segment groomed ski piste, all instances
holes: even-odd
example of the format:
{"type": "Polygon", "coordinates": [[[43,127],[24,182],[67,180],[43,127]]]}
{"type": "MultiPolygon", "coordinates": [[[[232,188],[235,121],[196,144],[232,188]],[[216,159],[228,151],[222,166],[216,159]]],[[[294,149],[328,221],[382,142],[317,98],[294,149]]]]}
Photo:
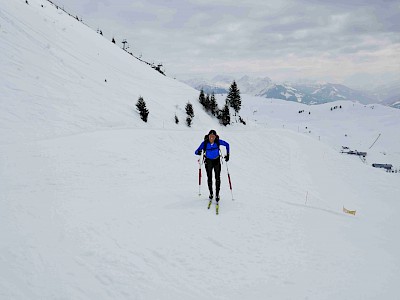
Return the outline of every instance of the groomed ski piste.
{"type": "Polygon", "coordinates": [[[37,0],[21,1],[0,1],[0,299],[333,299],[397,299],[399,295],[400,269],[399,212],[400,174],[391,174],[371,167],[372,162],[399,164],[400,111],[379,105],[365,106],[355,102],[345,101],[312,106],[242,95],[242,116],[247,122],[246,126],[235,124],[224,128],[203,111],[197,101],[199,92],[173,79],[163,76],[130,56],[108,40],[46,1],[37,0]],[[220,213],[215,215],[215,203],[209,211],[205,171],[199,196],[197,156],[193,152],[211,128],[232,146],[229,167],[233,189],[229,189],[225,162],[222,166],[220,213]],[[134,107],[139,96],[143,97],[150,112],[148,124],[141,121],[134,107]],[[339,153],[342,145],[368,152],[365,163],[356,157],[339,153]],[[185,125],[185,105],[189,101],[193,104],[195,115],[191,129],[185,125]],[[343,207],[357,213],[353,215],[343,212],[343,207]],[[333,105],[342,105],[342,109],[330,110],[333,105]],[[381,138],[368,150],[379,133],[381,138]],[[175,124],[175,113],[181,122],[175,124]]]}

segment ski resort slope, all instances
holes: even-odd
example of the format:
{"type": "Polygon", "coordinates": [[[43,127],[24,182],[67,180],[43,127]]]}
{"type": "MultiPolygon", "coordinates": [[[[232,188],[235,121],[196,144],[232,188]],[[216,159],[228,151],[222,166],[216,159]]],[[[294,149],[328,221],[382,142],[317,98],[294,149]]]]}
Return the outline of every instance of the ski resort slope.
{"type": "Polygon", "coordinates": [[[397,237],[399,201],[396,197],[399,193],[398,178],[353,161],[347,161],[329,147],[312,139],[284,130],[225,131],[220,133],[231,143],[232,153],[229,168],[232,180],[234,201],[232,202],[224,164],[223,166],[220,215],[216,216],[214,206],[207,211],[207,194],[203,178],[202,195],[198,196],[197,167],[193,152],[203,133],[168,130],[126,129],[94,132],[28,143],[18,148],[11,145],[1,147],[1,252],[0,291],[4,299],[187,299],[337,299],[396,299],[399,278],[399,243],[397,237]],[[342,213],[342,206],[357,211],[355,216],[342,213]]]}
{"type": "MultiPolygon", "coordinates": [[[[297,103],[262,102],[244,97],[243,114],[249,125],[221,127],[202,110],[196,100],[198,92],[151,69],[46,1],[0,1],[0,50],[1,54],[0,97],[0,299],[319,299],[397,299],[400,276],[400,243],[398,239],[399,177],[374,168],[338,151],[341,135],[334,118],[321,107],[315,110],[312,134],[295,129],[302,123],[292,115],[299,107],[297,103]],[[215,204],[209,211],[204,165],[200,197],[198,181],[198,163],[194,151],[212,127],[232,146],[229,167],[233,189],[229,189],[226,162],[222,166],[220,214],[215,215],[215,204]],[[150,112],[148,124],[141,121],[134,107],[139,95],[144,97],[150,112]],[[193,103],[195,114],[192,128],[186,127],[184,106],[189,100],[193,103]],[[252,105],[257,105],[260,116],[253,121],[252,105]],[[343,208],[356,211],[356,215],[344,214],[343,208]],[[175,113],[181,121],[178,125],[173,122],[175,113]],[[317,139],[316,130],[326,134],[317,139]]],[[[375,109],[367,118],[358,107],[350,115],[356,119],[369,120],[381,132],[390,135],[394,128],[375,109]]],[[[352,141],[367,134],[363,127],[349,121],[346,126],[353,131],[352,141]]],[[[398,152],[396,134],[379,145],[398,152]]]]}
{"type": "MultiPolygon", "coordinates": [[[[312,106],[275,99],[260,101],[259,97],[244,95],[241,114],[245,116],[250,126],[261,126],[265,128],[284,128],[310,136],[327,144],[338,151],[342,150],[342,146],[348,147],[352,150],[367,152],[365,163],[371,165],[375,163],[391,163],[396,169],[400,169],[400,140],[397,136],[400,129],[400,110],[377,104],[363,105],[354,98],[354,102],[348,101],[340,101],[312,106]]],[[[224,96],[219,96],[219,102],[224,101],[224,96]]],[[[357,161],[360,158],[354,157],[357,161]]]]}

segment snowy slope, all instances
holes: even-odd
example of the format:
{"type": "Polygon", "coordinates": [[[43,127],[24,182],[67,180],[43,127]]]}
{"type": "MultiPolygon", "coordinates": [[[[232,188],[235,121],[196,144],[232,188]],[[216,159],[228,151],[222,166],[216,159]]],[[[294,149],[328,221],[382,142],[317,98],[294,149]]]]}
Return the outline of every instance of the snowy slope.
{"type": "MultiPolygon", "coordinates": [[[[250,126],[262,126],[266,128],[283,128],[306,134],[326,143],[339,152],[345,146],[355,150],[367,152],[366,163],[370,165],[374,163],[389,163],[400,170],[400,140],[397,136],[400,128],[400,111],[389,107],[377,104],[371,105],[364,105],[356,102],[342,101],[311,106],[272,99],[265,99],[260,101],[259,97],[243,95],[241,115],[245,115],[250,126]],[[374,143],[378,136],[378,140],[374,143]]],[[[220,103],[225,97],[218,95],[220,103]]],[[[359,161],[358,157],[353,158],[359,161]]]]}
{"type": "Polygon", "coordinates": [[[328,106],[314,107],[310,115],[298,114],[298,110],[310,108],[300,104],[249,97],[244,98],[242,113],[249,125],[222,128],[201,110],[196,101],[198,91],[165,77],[137,61],[90,29],[43,1],[0,1],[1,67],[0,102],[0,299],[390,299],[397,299],[400,268],[398,231],[399,225],[399,174],[389,174],[338,152],[344,131],[355,146],[379,132],[383,135],[372,149],[382,147],[395,156],[399,151],[397,133],[399,128],[397,110],[352,106],[331,112],[328,106]],[[222,165],[221,214],[216,217],[214,206],[208,211],[204,177],[201,188],[202,196],[198,197],[197,158],[193,153],[211,126],[230,144],[232,151],[229,166],[233,187],[233,202],[227,180],[226,164],[222,165]],[[144,97],[150,110],[149,123],[143,123],[133,109],[139,94],[144,97]],[[188,128],[183,124],[184,106],[190,100],[195,107],[194,128],[188,128]],[[355,216],[342,213],[342,207],[357,211],[355,216]],[[172,121],[176,112],[182,122],[178,126],[172,121]],[[312,127],[311,133],[299,129],[301,124],[312,127]]]}
{"type": "MultiPolygon", "coordinates": [[[[196,98],[198,92],[186,85],[157,73],[147,65],[137,60],[91,29],[46,1],[30,1],[28,6],[24,1],[1,1],[1,21],[1,39],[0,50],[2,54],[0,79],[2,83],[0,87],[0,107],[4,117],[0,120],[1,138],[9,142],[40,137],[56,136],[101,128],[134,127],[141,125],[142,121],[135,116],[135,105],[139,96],[143,97],[150,112],[149,126],[154,127],[173,125],[175,112],[181,120],[183,125],[186,114],[184,108],[187,102],[196,98]]],[[[203,114],[204,121],[210,122],[210,118],[203,114]]],[[[194,119],[194,126],[202,120],[194,119]]],[[[193,103],[196,111],[197,103],[193,103]]]]}
{"type": "Polygon", "coordinates": [[[27,143],[22,147],[1,146],[2,168],[1,234],[4,243],[1,249],[1,291],[5,299],[65,298],[70,299],[155,299],[205,299],[261,299],[271,295],[276,299],[306,298],[311,299],[395,299],[399,277],[399,242],[396,238],[398,225],[398,178],[344,158],[330,148],[314,140],[283,130],[260,130],[223,133],[231,143],[233,153],[230,165],[235,201],[231,199],[224,171],[220,216],[206,209],[206,195],[197,197],[197,174],[192,153],[195,140],[201,133],[135,129],[127,129],[82,134],[50,140],[27,143]],[[349,209],[357,209],[356,217],[341,213],[343,205],[349,209]],[[147,140],[147,147],[138,147],[137,140],[147,140]],[[253,143],[251,149],[243,139],[253,143]]]}

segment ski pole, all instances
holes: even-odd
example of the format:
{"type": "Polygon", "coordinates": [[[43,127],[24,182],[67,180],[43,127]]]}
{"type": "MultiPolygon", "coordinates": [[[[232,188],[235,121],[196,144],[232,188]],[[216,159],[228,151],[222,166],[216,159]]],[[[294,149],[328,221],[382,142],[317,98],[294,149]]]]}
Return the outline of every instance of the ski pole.
{"type": "Polygon", "coordinates": [[[199,196],[201,196],[201,181],[202,175],[201,166],[203,162],[203,155],[204,155],[202,151],[202,154],[198,161],[199,163],[199,174],[198,172],[199,180],[199,196]]]}
{"type": "MultiPolygon", "coordinates": [[[[232,198],[232,202],[234,200],[233,196],[232,185],[229,171],[228,167],[228,163],[226,160],[226,165],[228,178],[230,189],[232,198]]],[[[220,153],[221,161],[223,164],[222,154],[221,150],[219,151],[220,153]]]]}
{"type": "Polygon", "coordinates": [[[233,196],[232,185],[229,171],[228,167],[228,163],[226,161],[226,165],[228,178],[230,189],[231,191],[232,201],[234,200],[233,196]]]}

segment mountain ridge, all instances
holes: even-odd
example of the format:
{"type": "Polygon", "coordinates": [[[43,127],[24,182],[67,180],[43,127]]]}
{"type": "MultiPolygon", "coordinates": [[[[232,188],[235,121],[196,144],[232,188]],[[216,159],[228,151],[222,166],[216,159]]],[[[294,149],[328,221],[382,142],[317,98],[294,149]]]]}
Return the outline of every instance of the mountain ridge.
{"type": "Polygon", "coordinates": [[[248,94],[254,96],[259,96],[267,98],[272,98],[296,102],[313,105],[320,104],[342,100],[357,101],[363,104],[381,103],[387,106],[397,107],[392,105],[400,99],[398,96],[394,96],[398,91],[393,88],[380,89],[382,91],[375,93],[366,91],[362,91],[350,88],[342,84],[330,83],[306,83],[302,82],[296,83],[287,82],[279,83],[274,82],[268,77],[251,77],[247,75],[237,78],[233,76],[228,76],[218,75],[209,80],[203,79],[195,79],[183,80],[183,82],[198,90],[202,89],[206,93],[216,93],[223,94],[228,92],[230,83],[235,80],[240,90],[243,94],[248,94]]]}

